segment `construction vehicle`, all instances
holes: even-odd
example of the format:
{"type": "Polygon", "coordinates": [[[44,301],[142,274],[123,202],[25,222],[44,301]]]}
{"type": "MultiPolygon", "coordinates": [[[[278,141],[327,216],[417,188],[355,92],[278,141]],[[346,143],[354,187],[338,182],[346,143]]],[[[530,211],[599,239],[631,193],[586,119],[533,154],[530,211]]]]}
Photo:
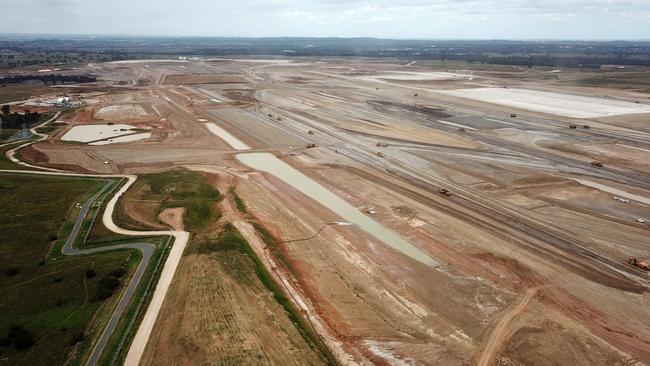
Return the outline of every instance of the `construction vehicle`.
{"type": "Polygon", "coordinates": [[[382,152],[378,152],[375,154],[379,157],[384,157],[385,156],[382,152]]]}
{"type": "Polygon", "coordinates": [[[451,192],[448,190],[444,188],[440,188],[438,192],[443,195],[447,196],[451,196],[451,192]]]}
{"type": "Polygon", "coordinates": [[[375,146],[380,147],[388,147],[388,144],[387,143],[379,142],[375,144],[377,145],[375,146]]]}
{"type": "Polygon", "coordinates": [[[317,145],[314,143],[308,143],[306,146],[306,148],[315,148],[317,145]]]}
{"type": "Polygon", "coordinates": [[[583,125],[583,127],[582,125],[583,129],[588,129],[591,127],[588,125],[583,125]]]}
{"type": "Polygon", "coordinates": [[[513,118],[517,117],[517,115],[513,113],[509,115],[511,116],[509,117],[513,118]]]}
{"type": "Polygon", "coordinates": [[[599,167],[603,167],[603,163],[598,161],[592,161],[591,164],[592,166],[599,167]]]}
{"type": "Polygon", "coordinates": [[[313,130],[309,130],[308,133],[309,135],[313,135],[314,133],[314,131],[313,130]]]}
{"type": "Polygon", "coordinates": [[[462,128],[458,128],[458,131],[462,132],[466,132],[466,129],[461,127],[462,128]]]}
{"type": "Polygon", "coordinates": [[[569,127],[571,129],[576,129],[577,127],[577,125],[575,124],[570,124],[569,127]]]}
{"type": "Polygon", "coordinates": [[[642,218],[637,218],[635,221],[635,222],[645,224],[646,222],[646,220],[642,218]]]}
{"type": "Polygon", "coordinates": [[[628,261],[629,264],[637,267],[642,269],[646,271],[650,271],[650,263],[649,265],[646,261],[640,260],[636,258],[630,258],[628,261]]]}

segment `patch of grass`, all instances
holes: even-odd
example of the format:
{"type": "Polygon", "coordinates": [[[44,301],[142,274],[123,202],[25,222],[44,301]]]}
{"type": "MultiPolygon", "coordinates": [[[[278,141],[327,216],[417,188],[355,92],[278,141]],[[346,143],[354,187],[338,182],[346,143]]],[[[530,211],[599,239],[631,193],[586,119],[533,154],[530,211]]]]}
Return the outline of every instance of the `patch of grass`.
{"type": "MultiPolygon", "coordinates": [[[[123,288],[142,259],[141,252],[130,250],[118,250],[83,256],[65,256],[59,252],[79,212],[73,203],[83,203],[106,184],[106,180],[56,177],[37,177],[16,175],[0,175],[0,204],[17,208],[16,217],[12,220],[9,213],[0,212],[0,234],[10,241],[1,243],[0,263],[8,263],[7,258],[12,255],[11,265],[18,271],[13,276],[0,279],[3,296],[0,300],[0,340],[8,328],[17,324],[31,333],[35,341],[33,346],[20,350],[0,346],[3,356],[7,355],[10,365],[21,359],[26,364],[59,364],[82,365],[97,338],[111,315],[120,296],[114,295],[123,288]],[[24,232],[29,232],[34,237],[24,237],[24,232]],[[24,253],[15,260],[15,252],[24,253]]],[[[167,237],[139,239],[133,238],[99,238],[103,245],[137,241],[153,243],[157,249],[129,306],[119,322],[102,356],[102,360],[112,360],[128,339],[128,335],[136,328],[155,286],[160,266],[169,242],[167,237]]],[[[87,216],[79,236],[83,237],[93,223],[92,211],[99,212],[102,208],[96,205],[87,216]]],[[[110,189],[99,200],[104,201],[113,193],[110,189]]],[[[100,364],[110,364],[100,360],[100,364]]]]}
{"type": "Polygon", "coordinates": [[[256,278],[273,296],[276,302],[281,305],[290,320],[307,343],[314,349],[318,350],[326,363],[335,365],[336,361],[327,348],[305,319],[289,300],[278,283],[272,277],[246,240],[232,224],[226,223],[217,237],[212,239],[206,239],[196,244],[191,250],[197,254],[206,254],[217,253],[220,261],[231,275],[239,281],[245,284],[251,284],[256,278]],[[255,278],[251,278],[251,273],[255,273],[255,278]]]}
{"type": "MultiPolygon", "coordinates": [[[[0,142],[2,142],[14,135],[17,131],[18,133],[18,129],[13,129],[3,128],[0,132],[0,142]]],[[[1,114],[0,117],[1,119],[1,114]]]]}
{"type": "MultiPolygon", "coordinates": [[[[145,192],[137,199],[160,202],[158,209],[154,214],[156,219],[161,210],[166,208],[185,207],[184,224],[188,231],[195,232],[202,230],[210,222],[218,220],[219,214],[214,203],[221,198],[219,191],[214,188],[203,174],[185,169],[178,169],[170,171],[142,175],[135,184],[141,187],[146,184],[149,188],[141,191],[145,192]]],[[[133,187],[134,191],[138,191],[138,187],[133,187]]],[[[120,220],[124,220],[123,216],[120,220]]]]}
{"type": "MultiPolygon", "coordinates": [[[[24,100],[33,96],[38,96],[43,94],[52,93],[53,89],[43,85],[42,83],[36,84],[25,83],[23,84],[14,84],[0,85],[0,104],[16,101],[24,100]]],[[[59,93],[65,93],[65,90],[60,90],[59,93]]]]}
{"type": "Polygon", "coordinates": [[[592,74],[590,76],[581,78],[580,79],[567,81],[565,83],[582,86],[610,87],[620,89],[640,89],[642,92],[650,87],[650,77],[647,72],[635,72],[613,71],[611,72],[604,72],[592,74]]]}
{"type": "Polygon", "coordinates": [[[7,357],[7,364],[14,364],[21,360],[25,364],[63,364],[68,358],[74,344],[74,336],[84,332],[97,312],[104,308],[103,303],[91,301],[93,294],[98,291],[100,279],[123,265],[129,256],[128,252],[114,252],[81,257],[58,257],[54,260],[44,260],[51,248],[53,239],[60,237],[59,231],[68,229],[69,225],[64,225],[66,217],[74,213],[70,208],[103,182],[86,179],[77,179],[50,177],[37,177],[1,174],[0,179],[0,207],[11,207],[11,210],[0,210],[0,234],[4,238],[0,243],[0,266],[4,273],[10,266],[18,271],[12,276],[0,275],[0,287],[3,295],[0,299],[0,339],[8,334],[13,326],[18,326],[31,334],[34,342],[32,346],[24,346],[30,342],[23,342],[21,347],[0,347],[3,358],[7,357]],[[93,278],[87,278],[86,271],[92,268],[97,275],[93,278]]]}
{"type": "Polygon", "coordinates": [[[245,214],[247,213],[247,209],[245,204],[243,200],[238,196],[234,187],[230,187],[229,192],[232,197],[236,207],[239,211],[245,214]]]}

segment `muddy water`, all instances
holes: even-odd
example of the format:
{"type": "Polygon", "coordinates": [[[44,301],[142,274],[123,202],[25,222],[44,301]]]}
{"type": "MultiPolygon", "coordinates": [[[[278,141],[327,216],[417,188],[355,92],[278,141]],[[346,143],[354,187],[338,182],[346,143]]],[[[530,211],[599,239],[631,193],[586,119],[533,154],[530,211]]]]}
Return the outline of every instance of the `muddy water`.
{"type": "Polygon", "coordinates": [[[354,224],[390,247],[402,253],[427,265],[435,267],[439,265],[438,262],[401,237],[364,214],[357,209],[322,186],[271,154],[267,153],[241,153],[236,156],[241,162],[255,169],[269,173],[280,179],[339,215],[345,220],[354,224]]]}
{"type": "Polygon", "coordinates": [[[210,132],[224,140],[228,145],[237,150],[247,150],[251,148],[249,146],[227,131],[219,126],[211,122],[205,124],[210,132]]]}

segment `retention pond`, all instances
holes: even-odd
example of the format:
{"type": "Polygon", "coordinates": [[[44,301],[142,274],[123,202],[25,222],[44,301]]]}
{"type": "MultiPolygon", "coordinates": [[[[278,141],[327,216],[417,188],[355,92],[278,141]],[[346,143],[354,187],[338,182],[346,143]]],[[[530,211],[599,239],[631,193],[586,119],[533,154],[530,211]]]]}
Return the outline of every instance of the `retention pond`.
{"type": "Polygon", "coordinates": [[[241,153],[236,156],[239,161],[253,168],[273,175],[334,212],[346,220],[356,225],[386,245],[420,262],[436,268],[440,264],[428,255],[392,231],[386,228],[325,188],[315,181],[304,175],[272,154],[266,153],[241,153]]]}

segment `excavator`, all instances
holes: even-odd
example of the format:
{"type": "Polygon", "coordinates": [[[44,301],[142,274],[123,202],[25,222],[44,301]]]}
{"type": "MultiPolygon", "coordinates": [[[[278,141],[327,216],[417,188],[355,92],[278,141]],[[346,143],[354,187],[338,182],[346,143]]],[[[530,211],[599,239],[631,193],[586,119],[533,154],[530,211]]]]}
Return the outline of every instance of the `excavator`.
{"type": "Polygon", "coordinates": [[[629,264],[637,267],[642,269],[646,271],[650,271],[650,265],[649,263],[643,260],[640,260],[636,258],[630,258],[628,261],[629,264]]]}

